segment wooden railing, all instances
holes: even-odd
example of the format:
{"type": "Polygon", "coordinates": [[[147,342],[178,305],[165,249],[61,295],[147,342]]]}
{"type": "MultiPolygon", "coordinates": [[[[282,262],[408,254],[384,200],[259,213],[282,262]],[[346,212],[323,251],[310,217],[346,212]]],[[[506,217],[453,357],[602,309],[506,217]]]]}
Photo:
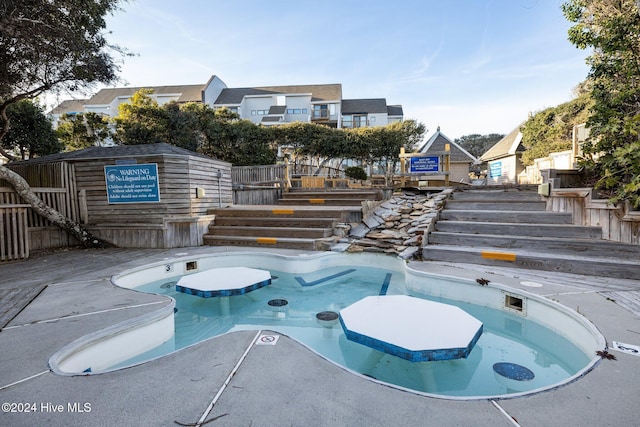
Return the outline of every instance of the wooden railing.
{"type": "Polygon", "coordinates": [[[231,171],[232,175],[232,182],[234,187],[246,185],[265,185],[278,183],[283,184],[286,179],[286,165],[260,165],[258,166],[234,166],[231,171]]]}
{"type": "Polygon", "coordinates": [[[27,222],[27,213],[29,205],[21,204],[0,204],[0,261],[28,258],[29,254],[29,235],[27,222]]]}
{"type": "MultiPolygon", "coordinates": [[[[69,203],[67,195],[67,190],[64,188],[55,188],[31,187],[31,190],[47,205],[53,208],[65,216],[75,221],[79,220],[78,208],[69,203]]],[[[4,187],[0,187],[0,205],[5,204],[25,204],[25,202],[12,188],[4,187]]],[[[37,214],[34,210],[29,207],[27,214],[28,223],[28,227],[44,227],[53,225],[49,221],[37,214]]]]}
{"type": "Polygon", "coordinates": [[[566,212],[572,214],[574,225],[598,226],[602,228],[602,239],[633,244],[640,244],[640,211],[631,210],[628,203],[622,203],[615,206],[604,200],[592,198],[593,190],[589,188],[561,188],[552,190],[547,200],[547,210],[555,212],[566,212]]]}

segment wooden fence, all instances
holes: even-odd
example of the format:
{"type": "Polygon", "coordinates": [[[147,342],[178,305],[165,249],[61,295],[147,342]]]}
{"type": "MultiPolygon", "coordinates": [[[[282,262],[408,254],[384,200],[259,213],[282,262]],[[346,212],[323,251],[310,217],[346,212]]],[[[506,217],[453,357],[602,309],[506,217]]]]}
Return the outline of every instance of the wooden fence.
{"type": "Polygon", "coordinates": [[[620,204],[613,206],[606,200],[592,198],[592,188],[561,188],[553,189],[547,201],[547,210],[558,212],[567,212],[572,214],[574,225],[598,226],[602,228],[602,239],[640,245],[640,211],[631,210],[628,204],[620,204]]]}
{"type": "Polygon", "coordinates": [[[287,178],[286,173],[286,165],[280,165],[241,166],[234,166],[231,171],[232,177],[232,182],[234,187],[245,185],[257,185],[280,184],[282,187],[287,178]]]}
{"type": "Polygon", "coordinates": [[[17,259],[29,257],[29,234],[27,222],[27,212],[29,205],[21,204],[0,204],[0,261],[12,260],[17,259]]]}

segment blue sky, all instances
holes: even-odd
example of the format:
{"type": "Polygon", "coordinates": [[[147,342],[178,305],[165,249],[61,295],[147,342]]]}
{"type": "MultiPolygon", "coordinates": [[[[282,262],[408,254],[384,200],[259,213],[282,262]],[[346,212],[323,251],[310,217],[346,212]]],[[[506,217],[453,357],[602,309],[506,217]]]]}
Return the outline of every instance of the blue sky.
{"type": "Polygon", "coordinates": [[[432,134],[439,125],[443,133],[453,139],[471,133],[507,133],[527,118],[527,114],[571,99],[573,88],[586,78],[588,70],[584,60],[588,52],[578,50],[567,41],[568,24],[561,11],[562,0],[422,0],[408,1],[298,0],[246,1],[224,0],[132,0],[108,20],[111,42],[127,48],[138,56],[126,58],[120,74],[127,86],[145,86],[205,83],[211,75],[216,74],[230,87],[302,84],[342,83],[344,98],[386,98],[389,104],[403,104],[405,117],[423,122],[432,134]]]}

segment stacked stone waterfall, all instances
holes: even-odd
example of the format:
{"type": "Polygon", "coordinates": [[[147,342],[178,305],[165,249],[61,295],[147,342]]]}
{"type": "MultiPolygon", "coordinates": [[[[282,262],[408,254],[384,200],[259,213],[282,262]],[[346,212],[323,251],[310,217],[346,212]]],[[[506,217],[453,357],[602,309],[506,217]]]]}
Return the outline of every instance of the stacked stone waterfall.
{"type": "Polygon", "coordinates": [[[433,194],[424,194],[408,192],[396,193],[389,199],[374,207],[366,213],[361,223],[351,228],[349,235],[352,240],[348,252],[374,252],[395,253],[403,259],[408,259],[420,256],[423,238],[432,228],[439,211],[452,191],[448,189],[439,193],[433,194]]]}

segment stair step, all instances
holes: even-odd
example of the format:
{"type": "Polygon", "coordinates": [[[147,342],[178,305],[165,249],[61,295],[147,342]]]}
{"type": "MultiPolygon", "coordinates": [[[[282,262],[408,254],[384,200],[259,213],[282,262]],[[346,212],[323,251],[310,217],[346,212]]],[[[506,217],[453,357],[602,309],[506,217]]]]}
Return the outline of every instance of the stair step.
{"type": "Polygon", "coordinates": [[[438,245],[454,245],[466,247],[489,247],[496,250],[525,250],[550,254],[562,254],[599,257],[603,254],[612,257],[631,258],[640,259],[640,245],[632,245],[601,240],[579,239],[559,239],[555,237],[540,237],[507,235],[471,234],[443,232],[436,231],[429,234],[428,239],[429,244],[438,245]]]}
{"type": "Polygon", "coordinates": [[[324,198],[339,199],[362,200],[378,200],[382,197],[379,191],[342,191],[337,190],[333,191],[293,191],[282,193],[282,199],[313,199],[324,198]]]}
{"type": "Polygon", "coordinates": [[[537,194],[537,190],[518,190],[514,189],[506,190],[501,190],[475,190],[455,191],[452,195],[452,200],[471,200],[469,201],[478,200],[480,201],[485,200],[498,200],[521,201],[540,201],[542,200],[541,196],[537,194]]]}
{"type": "MultiPolygon", "coordinates": [[[[270,218],[320,218],[343,219],[352,211],[348,208],[339,208],[331,207],[330,209],[324,208],[298,207],[291,207],[273,206],[266,208],[238,208],[234,207],[230,208],[212,209],[208,211],[208,215],[216,215],[216,218],[223,218],[240,217],[245,218],[249,217],[270,218]]],[[[359,205],[356,210],[361,211],[361,207],[359,205]]]]}
{"type": "Polygon", "coordinates": [[[468,222],[462,221],[448,220],[446,221],[438,221],[435,225],[436,231],[473,234],[488,234],[543,237],[569,238],[598,239],[602,239],[602,231],[600,227],[559,224],[508,223],[488,222],[468,222]]]}
{"type": "Polygon", "coordinates": [[[486,210],[495,211],[499,210],[516,211],[546,211],[546,202],[537,200],[520,200],[516,201],[510,200],[454,200],[446,200],[446,209],[459,210],[486,210]]]}
{"type": "Polygon", "coordinates": [[[235,236],[220,236],[204,235],[203,239],[204,245],[219,246],[234,246],[257,247],[262,247],[283,248],[292,249],[315,250],[317,239],[293,238],[281,238],[259,237],[235,236]]]}
{"type": "Polygon", "coordinates": [[[289,199],[281,198],[278,202],[279,205],[310,205],[321,206],[325,205],[330,206],[347,206],[357,208],[361,208],[361,199],[345,198],[295,198],[289,199]]]}
{"type": "Polygon", "coordinates": [[[553,254],[524,251],[497,251],[493,248],[474,248],[458,246],[436,245],[428,245],[423,248],[423,259],[427,261],[445,261],[449,262],[499,266],[510,266],[529,269],[562,272],[576,274],[628,279],[637,279],[640,275],[640,264],[636,258],[632,260],[617,258],[578,256],[563,254],[553,254]]]}
{"type": "Polygon", "coordinates": [[[256,226],[227,226],[211,225],[209,228],[209,235],[222,236],[251,236],[270,237],[285,238],[289,237],[304,238],[318,238],[329,237],[333,235],[333,228],[290,227],[256,226]]]}
{"type": "Polygon", "coordinates": [[[276,227],[321,228],[332,228],[338,220],[334,218],[298,218],[284,217],[280,218],[270,217],[216,217],[212,225],[215,226],[232,226],[255,227],[276,227]]]}
{"type": "Polygon", "coordinates": [[[463,210],[443,209],[440,214],[440,220],[471,221],[490,222],[513,223],[559,224],[572,224],[572,215],[568,213],[542,211],[490,210],[485,211],[471,210],[463,210]]]}

